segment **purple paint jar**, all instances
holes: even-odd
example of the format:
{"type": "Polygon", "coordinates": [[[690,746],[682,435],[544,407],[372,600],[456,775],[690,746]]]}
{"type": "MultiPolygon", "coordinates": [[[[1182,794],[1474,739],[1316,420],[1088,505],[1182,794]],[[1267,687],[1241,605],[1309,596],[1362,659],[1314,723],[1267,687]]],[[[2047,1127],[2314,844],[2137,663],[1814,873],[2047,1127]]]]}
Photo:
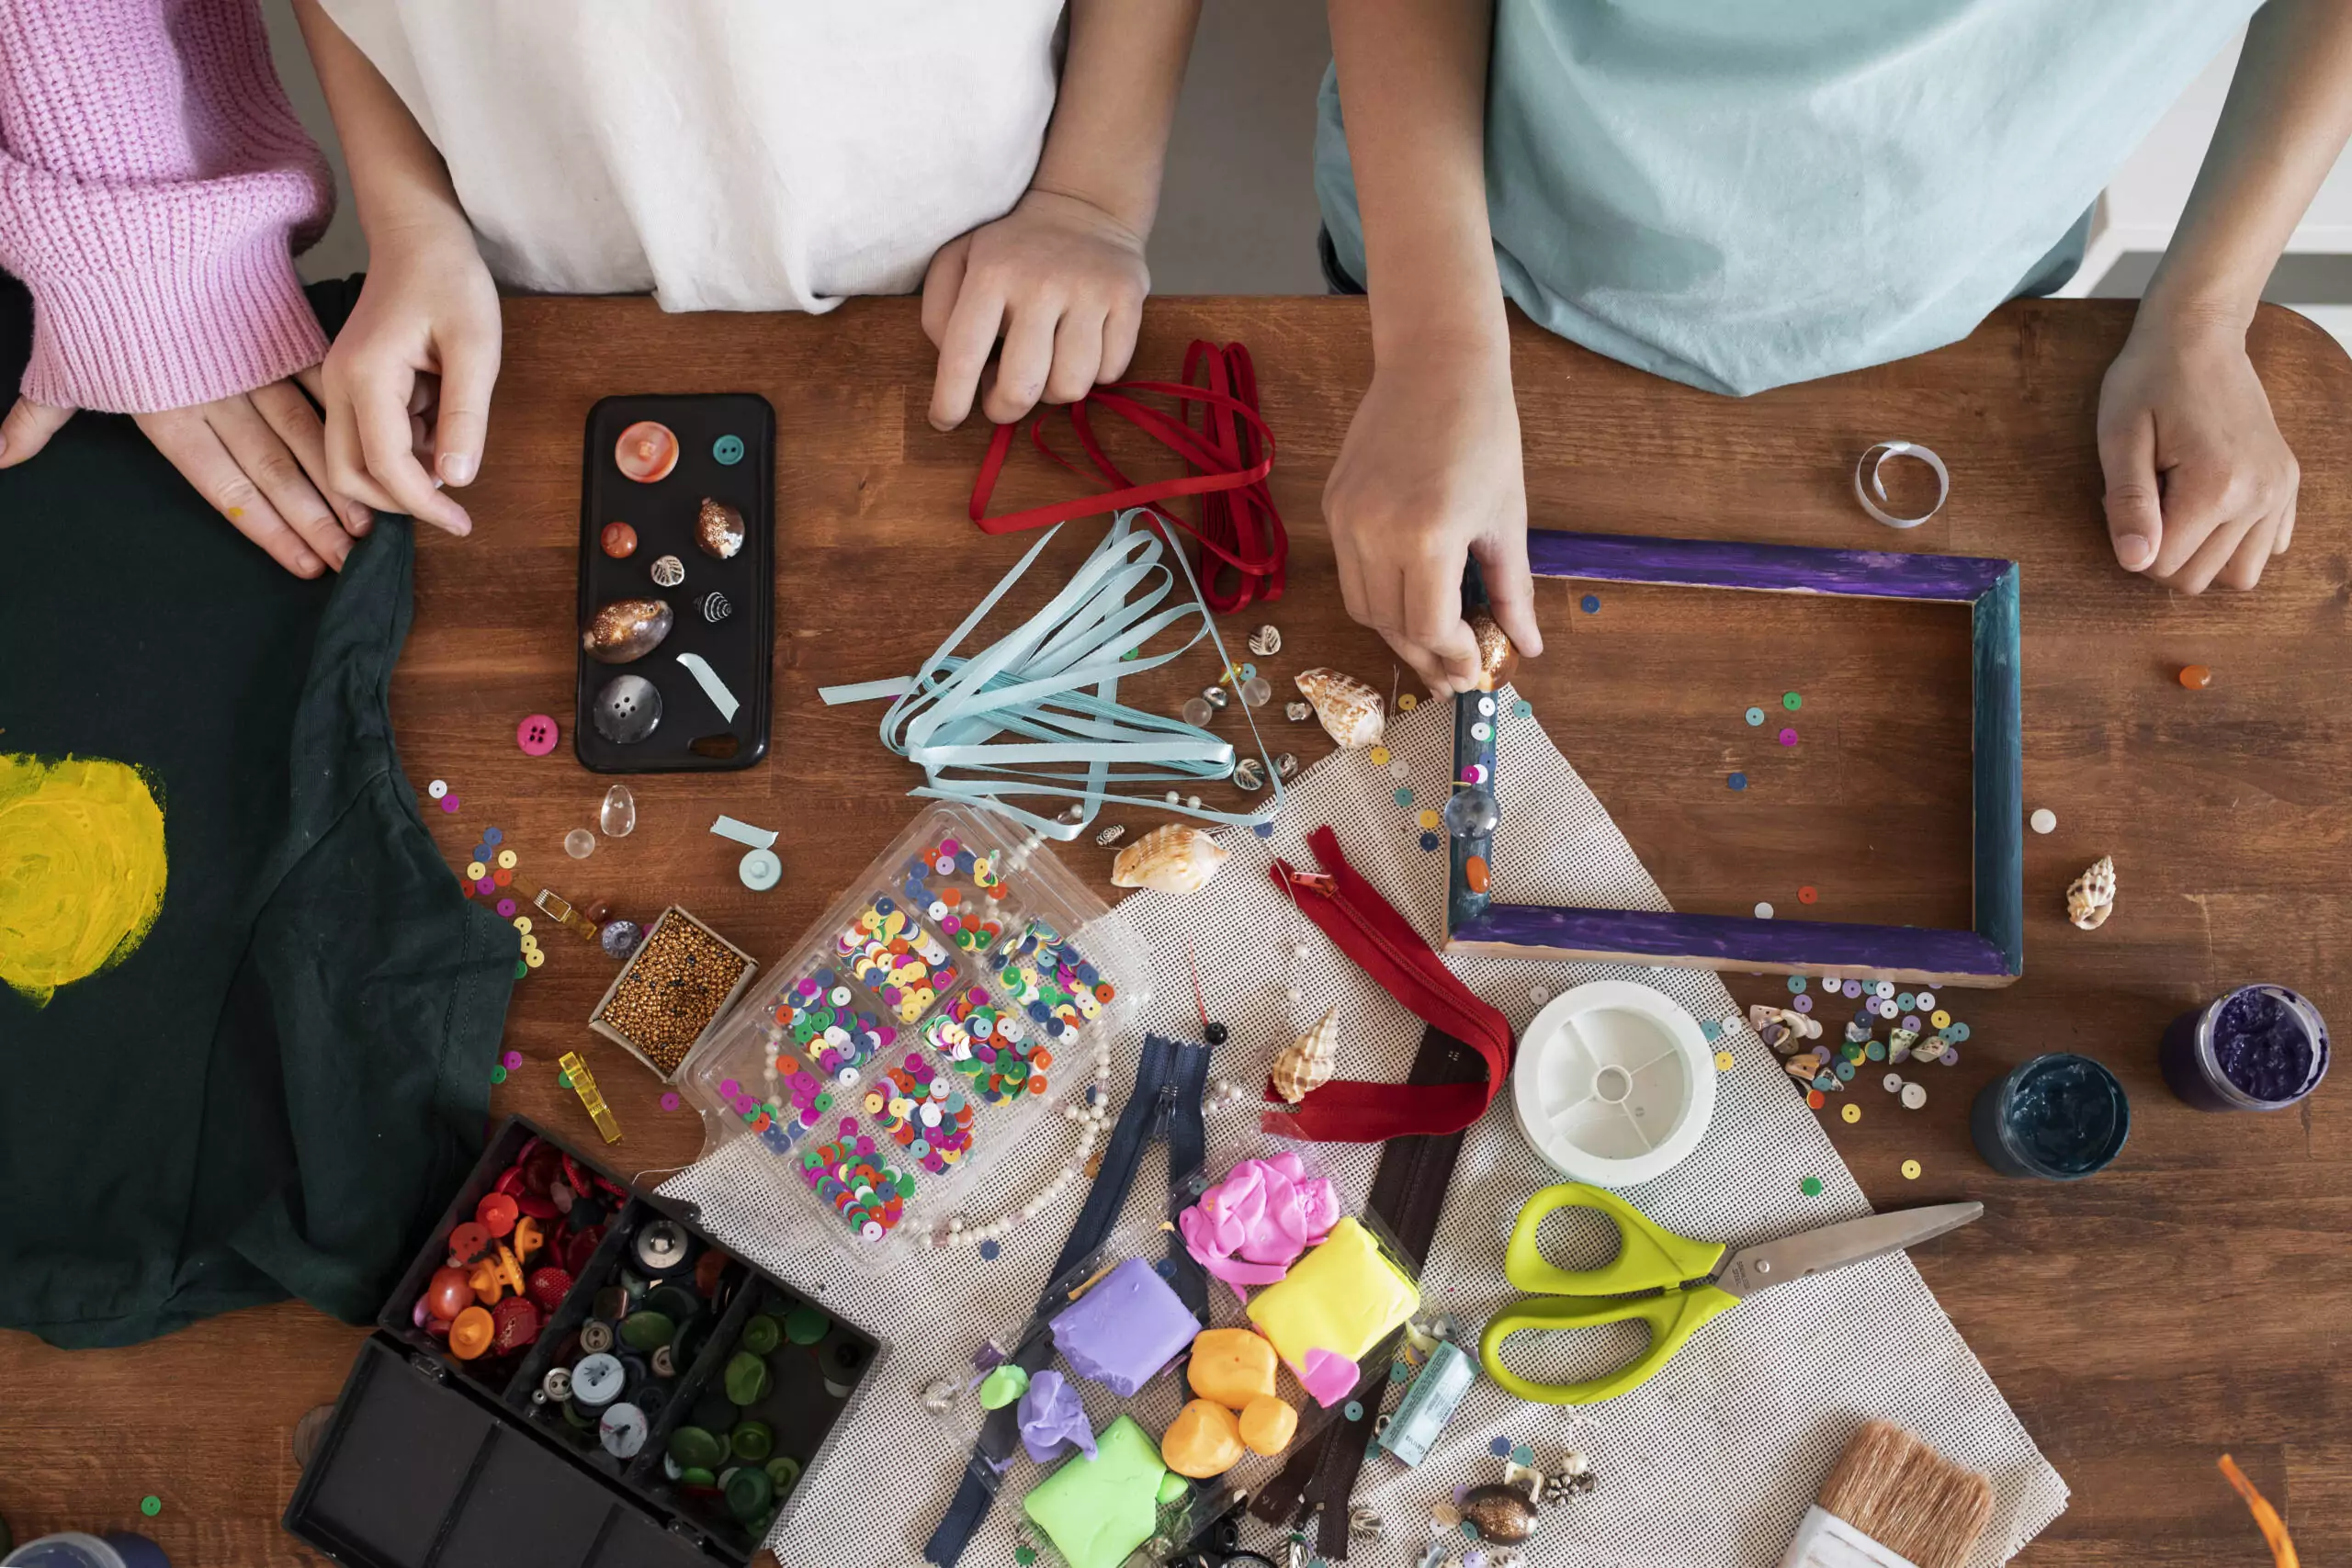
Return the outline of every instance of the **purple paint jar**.
{"type": "Polygon", "coordinates": [[[2297,1103],[2311,1093],[2325,1075],[2331,1053],[2324,1021],[2306,998],[2280,986],[2259,984],[2234,989],[2202,1008],[2181,1014],[2167,1029],[2160,1045],[2159,1063],[2168,1085],[2184,1103],[2205,1111],[2274,1111],[2297,1103]]]}

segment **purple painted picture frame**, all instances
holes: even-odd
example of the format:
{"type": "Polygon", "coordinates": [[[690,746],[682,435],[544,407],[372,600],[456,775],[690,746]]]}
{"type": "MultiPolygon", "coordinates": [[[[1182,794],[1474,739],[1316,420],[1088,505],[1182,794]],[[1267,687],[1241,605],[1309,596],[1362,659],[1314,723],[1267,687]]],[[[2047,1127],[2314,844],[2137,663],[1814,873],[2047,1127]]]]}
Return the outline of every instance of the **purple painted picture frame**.
{"type": "MultiPolygon", "coordinates": [[[[2022,728],[2018,566],[1996,558],[1531,530],[1529,554],[1535,575],[1609,581],[1966,604],[1972,607],[1973,930],[1964,931],[1612,909],[1498,904],[1472,887],[1471,861],[1490,863],[1492,835],[1455,837],[1451,847],[1446,951],[1497,957],[1683,964],[1718,969],[1879,978],[1943,987],[2006,987],[2022,975],[2022,728]]],[[[1496,697],[1469,692],[1456,699],[1455,781],[1493,789],[1506,823],[1510,818],[1508,789],[1496,778],[1496,697]]],[[[1483,600],[1473,577],[1464,595],[1483,600]]]]}

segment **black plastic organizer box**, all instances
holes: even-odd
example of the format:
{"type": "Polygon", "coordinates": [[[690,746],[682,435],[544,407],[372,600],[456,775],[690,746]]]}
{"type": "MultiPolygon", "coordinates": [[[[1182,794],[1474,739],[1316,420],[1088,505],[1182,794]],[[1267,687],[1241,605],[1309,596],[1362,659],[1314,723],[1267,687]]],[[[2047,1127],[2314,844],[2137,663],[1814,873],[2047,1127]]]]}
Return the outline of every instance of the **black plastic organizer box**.
{"type": "Polygon", "coordinates": [[[648,1224],[675,1224],[690,1237],[688,1257],[720,1251],[685,1207],[650,1200],[526,1119],[510,1117],[499,1129],[366,1340],[283,1518],[288,1531],[332,1560],[365,1568],[707,1568],[711,1562],[742,1564],[760,1548],[766,1529],[739,1521],[716,1486],[682,1483],[665,1464],[673,1434],[718,1402],[732,1418],[771,1433],[774,1457],[797,1460],[804,1479],[776,1497],[774,1517],[786,1517],[838,1425],[852,1417],[884,1346],[785,1282],[729,1255],[714,1270],[708,1322],[679,1326],[686,1358],[662,1353],[673,1368],[640,1451],[625,1461],[605,1450],[594,1423],[583,1427],[546,1393],[550,1370],[563,1366],[617,1299],[649,1285],[636,1271],[635,1240],[648,1224]],[[628,1195],[606,1215],[607,1231],[529,1346],[464,1360],[412,1319],[412,1309],[447,1258],[447,1240],[536,1137],[628,1195]],[[769,1346],[754,1399],[739,1405],[720,1384],[754,1317],[767,1319],[750,1339],[769,1346]],[[774,1330],[785,1319],[796,1326],[788,1340],[774,1330]]]}

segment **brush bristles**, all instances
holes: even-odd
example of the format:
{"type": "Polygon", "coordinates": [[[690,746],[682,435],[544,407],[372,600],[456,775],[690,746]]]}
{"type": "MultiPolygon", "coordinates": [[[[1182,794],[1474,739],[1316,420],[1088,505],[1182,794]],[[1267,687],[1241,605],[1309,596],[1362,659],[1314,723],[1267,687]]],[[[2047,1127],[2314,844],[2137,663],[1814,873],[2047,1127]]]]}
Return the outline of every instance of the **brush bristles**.
{"type": "Polygon", "coordinates": [[[1943,1460],[1928,1444],[1892,1423],[1872,1420],[1855,1434],[1819,1494],[1819,1506],[1921,1568],[1962,1568],[1993,1508],[1993,1493],[1987,1478],[1943,1460]]]}

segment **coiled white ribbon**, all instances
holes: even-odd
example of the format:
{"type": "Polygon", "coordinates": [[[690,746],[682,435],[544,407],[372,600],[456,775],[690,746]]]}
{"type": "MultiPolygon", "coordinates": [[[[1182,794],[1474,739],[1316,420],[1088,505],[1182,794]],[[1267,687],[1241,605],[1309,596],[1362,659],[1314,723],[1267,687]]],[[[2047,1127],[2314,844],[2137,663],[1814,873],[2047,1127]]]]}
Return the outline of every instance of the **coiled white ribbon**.
{"type": "MultiPolygon", "coordinates": [[[[1127,790],[1152,784],[1193,785],[1229,778],[1237,765],[1233,744],[1204,728],[1117,702],[1118,682],[1180,659],[1205,634],[1227,671],[1235,671],[1184,554],[1148,523],[1150,508],[1118,513],[1103,540],[1055,598],[1014,632],[969,657],[955,651],[1023,577],[1062,525],[1045,532],[914,675],[820,689],[828,705],[893,698],[879,728],[884,745],[925,769],[926,782],[910,794],[993,808],[1052,839],[1073,840],[1108,805],[1148,807],[1222,824],[1252,826],[1272,817],[1283,795],[1282,780],[1268,761],[1271,799],[1248,813],[1225,812],[1127,790]],[[1147,655],[1145,645],[1190,620],[1198,622],[1176,648],[1147,655]],[[1078,804],[1080,816],[1044,815],[1014,803],[1026,798],[1078,804]],[[1170,604],[1180,572],[1190,597],[1170,604]]],[[[1236,701],[1264,759],[1264,741],[1238,693],[1236,701]]]]}
{"type": "Polygon", "coordinates": [[[1861,507],[1875,520],[1894,529],[1915,528],[1934,516],[1949,497],[1950,475],[1942,459],[1933,450],[1909,441],[1888,441],[1871,446],[1858,461],[1853,478],[1854,491],[1861,507]],[[1903,517],[1891,513],[1877,502],[1889,501],[1882,471],[1885,461],[1897,457],[1910,457],[1925,463],[1934,473],[1938,485],[1937,498],[1925,513],[1914,517],[1903,517]]]}

